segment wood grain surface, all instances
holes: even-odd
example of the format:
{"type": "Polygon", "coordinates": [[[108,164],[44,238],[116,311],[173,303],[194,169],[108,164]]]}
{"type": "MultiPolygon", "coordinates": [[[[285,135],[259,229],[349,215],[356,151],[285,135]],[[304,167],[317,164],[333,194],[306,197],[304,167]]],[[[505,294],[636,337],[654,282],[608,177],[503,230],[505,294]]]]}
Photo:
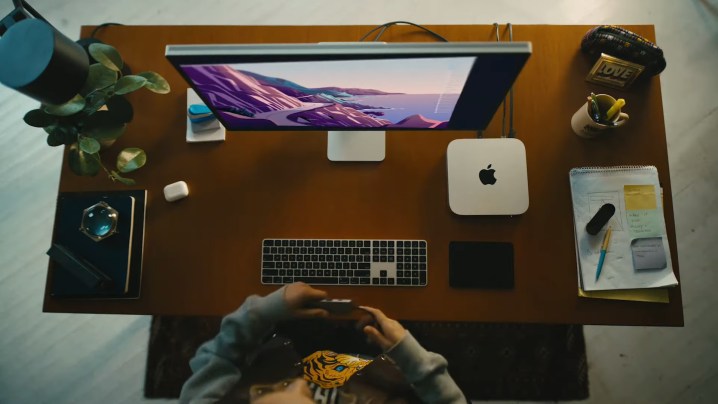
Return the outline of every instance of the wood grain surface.
{"type": "MultiPolygon", "coordinates": [[[[267,294],[276,288],[259,284],[262,238],[364,238],[427,239],[429,248],[427,288],[324,287],[332,296],[380,307],[397,319],[424,320],[680,326],[684,324],[680,286],[670,291],[670,305],[577,298],[577,276],[568,172],[572,167],[645,164],[657,165],[664,194],[666,222],[674,269],[678,276],[678,260],[660,83],[655,77],[626,92],[605,88],[583,81],[593,63],[578,50],[581,38],[591,26],[518,25],[513,28],[514,41],[532,41],[533,52],[515,85],[515,128],[527,151],[530,207],[524,215],[512,217],[459,217],[448,208],[446,148],[451,139],[474,137],[474,132],[447,131],[387,132],[386,160],[380,163],[333,163],[326,159],[326,132],[229,132],[225,143],[193,144],[185,143],[185,82],[164,57],[166,44],[354,41],[370,30],[370,26],[265,27],[255,26],[113,26],[102,29],[97,38],[118,48],[133,71],[155,70],[167,78],[173,89],[168,96],[142,90],[128,96],[135,108],[135,118],[125,135],[104,155],[106,164],[113,164],[112,158],[122,147],[137,146],[147,150],[148,165],[132,175],[140,187],[148,190],[142,298],[130,301],[74,301],[54,299],[46,293],[43,310],[51,312],[211,315],[230,313],[250,294],[267,294]],[[448,244],[453,240],[512,241],[515,249],[515,288],[510,291],[456,290],[448,286],[448,244]],[[628,100],[629,124],[599,141],[579,138],[571,131],[570,118],[591,91],[608,93],[628,100]],[[188,182],[191,196],[177,203],[164,202],[162,187],[179,179],[188,182]]],[[[76,177],[63,165],[59,191],[118,190],[126,188],[100,175],[94,178],[76,177]]],[[[429,26],[452,41],[495,41],[492,25],[459,26],[429,26]]],[[[433,38],[407,27],[395,27],[381,38],[387,41],[427,41],[433,38]]],[[[501,114],[498,110],[484,136],[499,137],[501,114]]],[[[638,25],[624,27],[655,40],[654,26],[638,25]]],[[[83,27],[83,35],[87,36],[93,27],[83,27]]],[[[503,41],[509,34],[501,27],[503,41]]]]}

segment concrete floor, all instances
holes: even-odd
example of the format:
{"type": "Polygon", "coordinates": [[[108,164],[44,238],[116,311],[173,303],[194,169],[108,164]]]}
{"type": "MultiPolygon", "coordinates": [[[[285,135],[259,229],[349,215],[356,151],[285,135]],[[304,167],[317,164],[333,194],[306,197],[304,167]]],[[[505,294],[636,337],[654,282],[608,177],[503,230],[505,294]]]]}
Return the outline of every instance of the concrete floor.
{"type": "MultiPolygon", "coordinates": [[[[685,328],[585,327],[590,369],[590,402],[673,403],[714,403],[718,392],[718,316],[710,314],[718,302],[718,276],[712,264],[718,261],[718,166],[714,156],[718,147],[718,99],[713,95],[718,89],[718,0],[600,1],[546,0],[467,1],[447,0],[436,2],[402,0],[350,2],[333,1],[229,0],[200,2],[185,0],[124,1],[94,0],[33,0],[32,5],[70,38],[78,38],[80,26],[110,21],[130,24],[315,25],[378,24],[396,19],[426,24],[486,24],[495,22],[521,24],[655,24],[658,43],[667,54],[668,68],[661,76],[685,315],[685,328]]],[[[46,147],[43,132],[22,123],[23,114],[37,103],[2,86],[0,90],[0,302],[0,403],[141,403],[150,317],[138,316],[43,314],[41,308],[47,264],[46,250],[50,241],[62,150],[46,147]]],[[[0,5],[0,17],[11,10],[10,0],[0,5]]]]}

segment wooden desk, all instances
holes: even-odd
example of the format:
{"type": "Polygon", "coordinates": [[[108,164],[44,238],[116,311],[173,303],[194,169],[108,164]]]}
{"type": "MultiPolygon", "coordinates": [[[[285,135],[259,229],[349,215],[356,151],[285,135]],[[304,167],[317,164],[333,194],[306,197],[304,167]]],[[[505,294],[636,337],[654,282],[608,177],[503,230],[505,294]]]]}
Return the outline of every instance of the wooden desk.
{"type": "MultiPolygon", "coordinates": [[[[525,215],[514,217],[460,217],[449,212],[447,191],[446,148],[450,140],[474,136],[469,132],[388,132],[384,163],[332,163],[326,159],[326,132],[229,132],[225,143],[191,144],[185,143],[185,82],[164,57],[165,44],[354,41],[372,26],[328,27],[113,26],[101,30],[98,38],[117,47],[133,71],[156,70],[169,80],[174,91],[164,97],[143,90],[129,95],[136,110],[135,118],[114,149],[134,145],[148,151],[148,165],[134,174],[139,186],[149,190],[141,299],[130,301],[64,301],[45,296],[43,311],[148,314],[219,315],[233,310],[251,293],[267,294],[276,288],[260,285],[260,245],[262,238],[423,238],[429,242],[429,286],[424,288],[324,287],[333,296],[380,307],[397,319],[415,320],[683,326],[681,288],[670,290],[670,305],[585,299],[577,298],[577,277],[568,172],[571,167],[590,165],[646,164],[657,165],[665,197],[665,213],[674,269],[678,276],[678,262],[660,83],[657,77],[629,92],[606,89],[583,81],[592,64],[579,51],[580,40],[590,26],[514,26],[514,40],[533,42],[533,53],[515,85],[515,124],[518,137],[526,144],[531,205],[525,215]],[[454,290],[448,286],[448,243],[453,240],[511,241],[515,247],[515,289],[511,291],[454,290]],[[571,130],[569,119],[590,91],[605,91],[627,99],[631,121],[612,136],[596,141],[579,138],[571,130]],[[167,204],[161,195],[164,185],[184,179],[192,190],[189,199],[167,204]]],[[[63,164],[60,191],[126,189],[99,175],[95,178],[76,177],[63,164]]],[[[495,41],[493,26],[431,26],[451,41],[495,41]]],[[[394,27],[385,34],[386,41],[420,41],[432,39],[408,27],[394,27]]],[[[485,136],[500,136],[501,112],[497,112],[485,136]]],[[[653,26],[628,26],[632,30],[654,40],[653,26]]]]}

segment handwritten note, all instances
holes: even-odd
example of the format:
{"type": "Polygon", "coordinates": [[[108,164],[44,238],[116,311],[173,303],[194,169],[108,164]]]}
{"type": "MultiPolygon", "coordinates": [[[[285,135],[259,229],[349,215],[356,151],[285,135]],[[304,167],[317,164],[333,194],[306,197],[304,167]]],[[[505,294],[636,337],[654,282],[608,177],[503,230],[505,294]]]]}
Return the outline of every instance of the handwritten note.
{"type": "Polygon", "coordinates": [[[663,236],[663,223],[661,211],[658,209],[655,189],[655,185],[624,185],[624,197],[628,230],[633,238],[641,238],[663,236]]]}
{"type": "Polygon", "coordinates": [[[631,246],[634,268],[637,270],[649,270],[664,269],[667,264],[666,255],[662,237],[654,237],[650,238],[632,239],[631,246]]]}
{"type": "Polygon", "coordinates": [[[644,210],[657,209],[656,194],[654,185],[624,185],[624,194],[626,210],[644,210]]]}

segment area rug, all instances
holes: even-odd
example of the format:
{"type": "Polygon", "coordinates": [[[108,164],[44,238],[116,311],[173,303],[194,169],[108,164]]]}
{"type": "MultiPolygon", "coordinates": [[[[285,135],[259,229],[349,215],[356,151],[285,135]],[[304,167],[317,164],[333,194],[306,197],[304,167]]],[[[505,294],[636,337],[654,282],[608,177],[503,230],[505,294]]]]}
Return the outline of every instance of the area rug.
{"type": "MultiPolygon", "coordinates": [[[[536,401],[581,400],[589,396],[586,356],[582,326],[570,325],[499,324],[452,322],[402,322],[426,349],[442,354],[449,361],[449,372],[469,399],[476,400],[531,400],[536,401]]],[[[187,363],[202,342],[213,338],[219,328],[221,317],[193,317],[155,316],[152,321],[145,384],[145,398],[177,398],[183,384],[192,373],[187,363]]],[[[380,351],[368,344],[351,322],[342,321],[310,320],[294,320],[278,325],[277,333],[293,340],[296,348],[302,356],[320,349],[329,349],[337,352],[376,355],[380,351]]]]}

